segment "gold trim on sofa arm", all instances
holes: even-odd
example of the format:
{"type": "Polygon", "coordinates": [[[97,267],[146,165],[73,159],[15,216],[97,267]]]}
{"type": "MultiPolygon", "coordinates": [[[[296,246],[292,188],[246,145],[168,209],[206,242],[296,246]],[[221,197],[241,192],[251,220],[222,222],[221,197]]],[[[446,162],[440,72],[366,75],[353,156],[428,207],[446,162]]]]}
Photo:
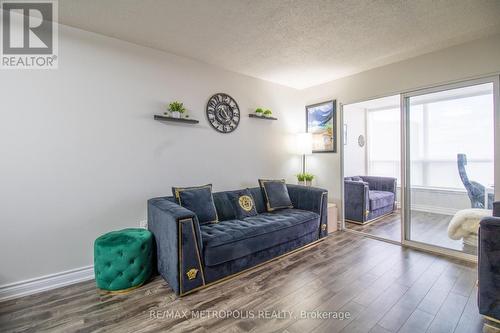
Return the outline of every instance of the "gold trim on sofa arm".
{"type": "Polygon", "coordinates": [[[179,272],[178,276],[179,282],[179,292],[181,296],[183,293],[182,283],[183,277],[182,253],[182,226],[185,221],[190,221],[191,223],[192,232],[195,244],[197,257],[201,273],[202,280],[203,284],[202,287],[206,285],[203,267],[201,261],[200,252],[197,235],[195,230],[193,218],[184,219],[178,220],[178,252],[179,272]]]}
{"type": "Polygon", "coordinates": [[[195,288],[185,293],[181,292],[179,296],[182,297],[197,291],[207,288],[226,281],[239,275],[262,266],[271,262],[282,258],[289,255],[305,250],[318,244],[326,238],[324,237],[305,245],[304,246],[283,254],[274,258],[270,259],[269,260],[248,268],[244,270],[225,277],[220,279],[216,281],[211,282],[195,288]]]}
{"type": "MultiPolygon", "coordinates": [[[[321,197],[320,208],[319,217],[320,215],[319,222],[320,222],[319,229],[319,238],[321,235],[322,231],[323,231],[327,228],[326,226],[324,230],[323,228],[322,219],[323,210],[323,206],[325,194],[327,197],[328,192],[322,192],[321,197]]],[[[324,225],[327,226],[328,220],[328,218],[326,222],[324,225]]]]}

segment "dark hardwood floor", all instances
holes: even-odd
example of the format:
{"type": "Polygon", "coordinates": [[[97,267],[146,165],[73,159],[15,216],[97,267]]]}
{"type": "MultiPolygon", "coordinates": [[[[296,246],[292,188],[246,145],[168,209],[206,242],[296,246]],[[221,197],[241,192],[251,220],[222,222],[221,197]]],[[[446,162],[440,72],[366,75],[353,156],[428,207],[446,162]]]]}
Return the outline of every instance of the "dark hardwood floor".
{"type": "Polygon", "coordinates": [[[179,299],[158,276],[145,285],[125,295],[100,295],[96,289],[93,281],[86,282],[18,299],[0,303],[0,332],[263,332],[372,332],[447,332],[466,333],[481,332],[483,322],[476,305],[476,267],[472,264],[412,250],[345,232],[337,232],[315,246],[274,261],[222,283],[179,299]],[[350,313],[346,319],[318,319],[313,316],[320,314],[332,316],[350,313]],[[232,317],[219,319],[224,310],[231,311],[232,317]],[[303,311],[308,311],[308,318],[302,317],[303,311]]]}
{"type": "Polygon", "coordinates": [[[400,211],[393,213],[371,223],[363,225],[346,221],[346,228],[352,230],[364,232],[373,235],[381,237],[387,239],[395,241],[400,242],[401,238],[401,222],[400,211]]]}
{"type": "MultiPolygon", "coordinates": [[[[412,226],[411,233],[412,240],[460,251],[473,255],[477,255],[477,247],[475,247],[463,244],[462,240],[453,240],[448,237],[447,229],[452,216],[448,215],[412,210],[411,215],[412,226]]],[[[400,242],[401,238],[401,218],[400,211],[396,212],[367,225],[362,225],[354,223],[346,222],[346,228],[353,230],[360,231],[373,235],[400,242]]]]}

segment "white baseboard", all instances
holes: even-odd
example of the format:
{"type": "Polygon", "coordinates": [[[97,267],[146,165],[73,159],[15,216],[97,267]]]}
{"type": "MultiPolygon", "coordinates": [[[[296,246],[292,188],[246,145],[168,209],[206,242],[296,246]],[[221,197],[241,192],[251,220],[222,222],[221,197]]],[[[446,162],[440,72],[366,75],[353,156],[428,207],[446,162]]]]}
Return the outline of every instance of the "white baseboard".
{"type": "Polygon", "coordinates": [[[459,209],[450,208],[444,207],[433,206],[425,205],[412,205],[411,208],[413,210],[427,212],[439,214],[448,215],[453,215],[459,211],[459,209]]]}
{"type": "Polygon", "coordinates": [[[93,266],[88,266],[75,269],[26,280],[0,286],[0,301],[4,301],[29,295],[77,283],[94,279],[94,273],[93,266]]]}

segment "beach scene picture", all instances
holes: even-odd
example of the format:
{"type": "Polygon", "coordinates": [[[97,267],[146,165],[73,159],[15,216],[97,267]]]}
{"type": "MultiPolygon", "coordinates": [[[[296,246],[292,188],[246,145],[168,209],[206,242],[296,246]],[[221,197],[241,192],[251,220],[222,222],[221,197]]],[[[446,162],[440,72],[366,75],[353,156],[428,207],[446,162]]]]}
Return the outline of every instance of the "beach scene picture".
{"type": "Polygon", "coordinates": [[[306,106],[307,132],[312,133],[312,146],[313,152],[336,152],[336,105],[335,101],[328,101],[322,103],[306,106]]]}

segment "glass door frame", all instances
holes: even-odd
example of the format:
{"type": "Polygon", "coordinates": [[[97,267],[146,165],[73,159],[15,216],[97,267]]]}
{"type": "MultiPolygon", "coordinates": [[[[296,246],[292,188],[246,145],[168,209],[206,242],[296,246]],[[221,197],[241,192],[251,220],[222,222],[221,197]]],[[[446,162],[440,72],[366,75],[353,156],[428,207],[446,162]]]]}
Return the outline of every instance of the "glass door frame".
{"type": "MultiPolygon", "coordinates": [[[[477,256],[465,253],[460,251],[416,241],[411,239],[410,214],[410,161],[410,148],[409,135],[410,121],[409,117],[410,107],[409,102],[412,97],[454,89],[487,83],[493,83],[494,131],[494,144],[495,148],[494,161],[496,171],[500,161],[500,129],[499,86],[499,76],[490,76],[477,79],[473,79],[469,80],[406,92],[401,94],[401,194],[401,205],[402,209],[401,220],[401,243],[406,246],[422,250],[429,252],[433,252],[471,261],[477,262],[477,256]]],[[[500,172],[495,171],[494,179],[495,184],[500,184],[500,172]]],[[[495,192],[498,192],[498,188],[495,192]]]]}
{"type": "Polygon", "coordinates": [[[499,73],[495,73],[487,76],[481,76],[474,79],[470,79],[424,88],[390,93],[347,103],[338,103],[340,113],[339,122],[339,131],[340,175],[340,230],[407,247],[448,256],[473,262],[477,262],[477,256],[470,255],[459,251],[437,246],[410,240],[408,236],[410,231],[409,224],[409,210],[406,206],[409,197],[408,180],[407,167],[409,160],[407,145],[407,128],[409,119],[406,118],[409,111],[407,103],[410,97],[457,88],[484,83],[493,83],[494,113],[494,141],[495,147],[494,162],[495,168],[494,183],[498,184],[495,189],[495,198],[500,201],[500,166],[500,146],[500,94],[499,73]],[[399,242],[362,232],[353,230],[347,229],[345,224],[344,201],[344,130],[343,126],[344,116],[344,106],[347,105],[399,94],[401,99],[400,108],[401,115],[400,120],[401,148],[401,195],[400,199],[401,211],[401,238],[399,242]]]}
{"type": "MultiPolygon", "coordinates": [[[[340,191],[340,197],[341,197],[339,210],[340,214],[340,226],[339,230],[348,232],[379,240],[397,245],[402,245],[401,238],[397,241],[392,239],[386,238],[376,235],[361,231],[353,230],[346,227],[345,218],[344,195],[344,158],[345,154],[344,133],[344,107],[353,104],[370,101],[397,95],[401,96],[401,92],[397,93],[388,94],[365,99],[356,101],[349,103],[344,104],[339,102],[338,108],[340,113],[339,120],[340,125],[338,128],[340,127],[338,144],[340,145],[339,154],[340,152],[340,182],[341,186],[340,191]]],[[[403,206],[401,204],[401,211],[403,210],[403,206]]],[[[402,186],[401,189],[402,192],[402,186]]]]}

